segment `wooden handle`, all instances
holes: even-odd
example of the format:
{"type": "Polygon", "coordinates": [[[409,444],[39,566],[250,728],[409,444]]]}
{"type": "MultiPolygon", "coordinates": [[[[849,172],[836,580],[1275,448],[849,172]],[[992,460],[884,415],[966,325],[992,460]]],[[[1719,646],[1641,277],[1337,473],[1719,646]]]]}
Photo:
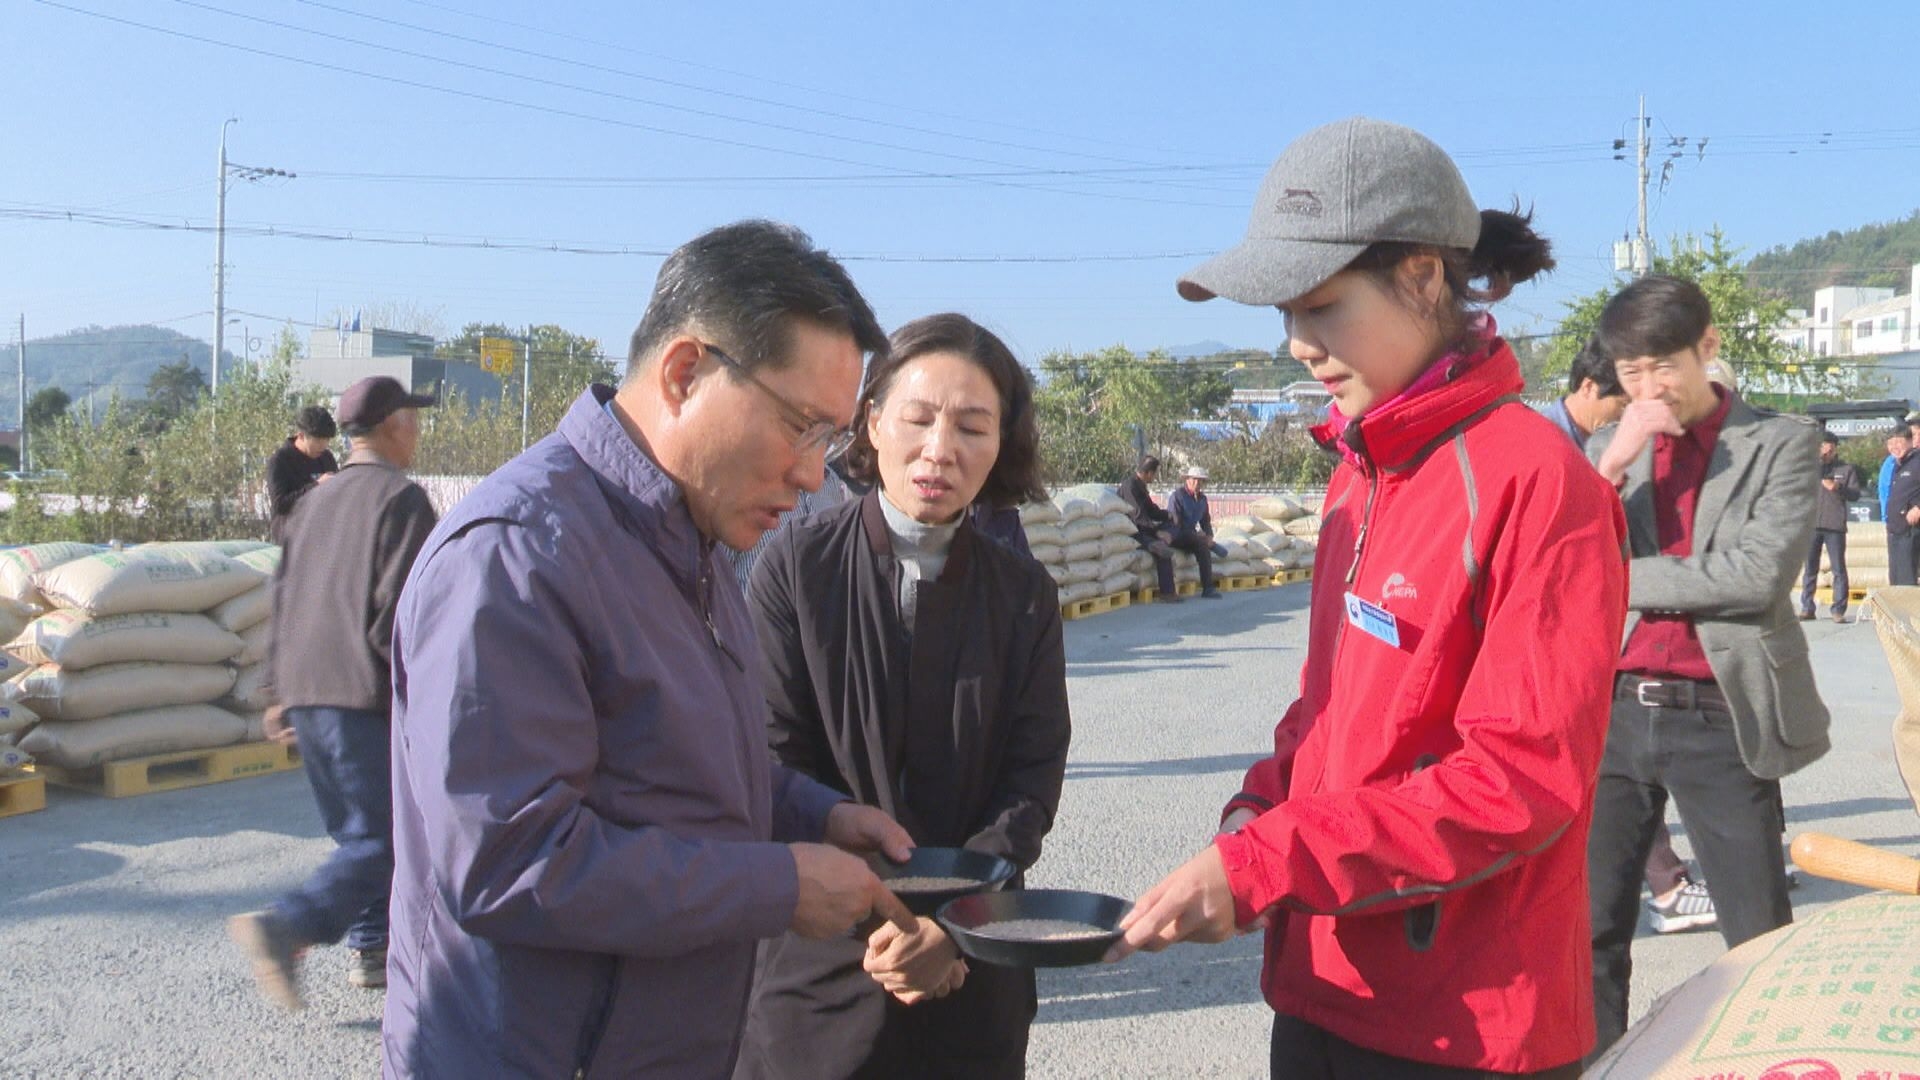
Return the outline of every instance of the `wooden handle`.
{"type": "Polygon", "coordinates": [[[1793,840],[1790,848],[1793,861],[1797,867],[1817,876],[1853,884],[1911,895],[1920,894],[1920,860],[1821,833],[1802,833],[1793,840]]]}

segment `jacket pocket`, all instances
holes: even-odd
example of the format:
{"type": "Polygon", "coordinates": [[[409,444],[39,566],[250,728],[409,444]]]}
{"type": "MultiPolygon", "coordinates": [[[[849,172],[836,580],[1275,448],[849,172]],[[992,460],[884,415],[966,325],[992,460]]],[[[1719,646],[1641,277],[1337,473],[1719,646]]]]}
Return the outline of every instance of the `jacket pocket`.
{"type": "Polygon", "coordinates": [[[1828,714],[1816,691],[1806,638],[1797,625],[1791,624],[1762,632],[1760,640],[1773,699],[1772,725],[1786,746],[1805,747],[1822,742],[1827,738],[1828,714]]]}

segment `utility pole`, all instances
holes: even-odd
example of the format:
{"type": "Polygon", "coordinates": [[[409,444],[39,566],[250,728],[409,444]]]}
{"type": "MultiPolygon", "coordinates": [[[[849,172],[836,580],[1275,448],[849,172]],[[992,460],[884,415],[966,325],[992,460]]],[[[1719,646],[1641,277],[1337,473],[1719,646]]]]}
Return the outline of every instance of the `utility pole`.
{"type": "MultiPolygon", "coordinates": [[[[217,396],[226,325],[224,294],[225,278],[224,244],[225,238],[225,205],[230,167],[226,151],[226,135],[228,126],[239,121],[236,117],[223,121],[220,140],[216,208],[216,259],[214,271],[214,317],[215,323],[210,392],[217,396]]],[[[274,177],[292,179],[296,175],[279,169],[233,164],[231,170],[236,178],[253,181],[274,177]]]]}
{"type": "Polygon", "coordinates": [[[222,123],[219,150],[216,207],[216,259],[214,271],[214,317],[215,331],[211,364],[211,392],[217,396],[225,327],[224,280],[225,203],[227,188],[227,169],[226,138],[227,128],[238,119],[230,117],[222,123]]]}
{"type": "Polygon", "coordinates": [[[1646,114],[1645,97],[1642,93],[1639,98],[1639,112],[1637,124],[1638,249],[1634,254],[1634,268],[1636,276],[1645,276],[1650,272],[1651,252],[1648,217],[1649,153],[1648,120],[1646,114]]]}
{"type": "Polygon", "coordinates": [[[528,443],[530,408],[530,374],[532,359],[532,337],[530,332],[525,344],[523,371],[522,402],[522,453],[527,449],[528,443]]]}
{"type": "Polygon", "coordinates": [[[18,372],[18,417],[20,469],[24,473],[27,469],[28,436],[26,425],[26,341],[24,327],[24,312],[19,317],[18,372]]]}

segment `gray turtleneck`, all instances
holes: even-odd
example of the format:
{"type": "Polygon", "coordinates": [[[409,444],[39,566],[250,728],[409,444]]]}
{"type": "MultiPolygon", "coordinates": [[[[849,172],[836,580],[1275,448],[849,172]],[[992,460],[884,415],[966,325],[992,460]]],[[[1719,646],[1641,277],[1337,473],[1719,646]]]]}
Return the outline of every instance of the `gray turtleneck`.
{"type": "Polygon", "coordinates": [[[965,513],[949,524],[931,525],[919,522],[897,508],[882,489],[879,500],[898,565],[899,607],[904,622],[910,630],[913,625],[916,606],[916,582],[937,578],[943,569],[954,537],[965,513]]]}

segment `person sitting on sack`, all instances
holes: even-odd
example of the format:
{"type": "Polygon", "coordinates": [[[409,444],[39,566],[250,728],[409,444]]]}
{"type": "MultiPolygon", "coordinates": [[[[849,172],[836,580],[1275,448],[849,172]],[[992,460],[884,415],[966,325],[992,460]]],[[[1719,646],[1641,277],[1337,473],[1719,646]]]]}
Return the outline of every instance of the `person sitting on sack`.
{"type": "Polygon", "coordinates": [[[1215,586],[1212,571],[1212,557],[1224,553],[1213,541],[1214,531],[1207,499],[1203,489],[1209,477],[1207,470],[1198,466],[1189,466],[1183,474],[1183,484],[1169,495],[1168,512],[1173,535],[1171,547],[1191,553],[1198,563],[1202,598],[1220,598],[1221,594],[1215,586]]]}
{"type": "Polygon", "coordinates": [[[1119,486],[1117,493],[1127,505],[1127,516],[1135,527],[1135,539],[1152,557],[1155,565],[1158,585],[1155,601],[1165,603],[1178,603],[1181,599],[1177,594],[1172,564],[1171,542],[1174,536],[1169,513],[1154,502],[1147,486],[1155,480],[1161,464],[1156,455],[1142,455],[1133,474],[1119,486]]]}

